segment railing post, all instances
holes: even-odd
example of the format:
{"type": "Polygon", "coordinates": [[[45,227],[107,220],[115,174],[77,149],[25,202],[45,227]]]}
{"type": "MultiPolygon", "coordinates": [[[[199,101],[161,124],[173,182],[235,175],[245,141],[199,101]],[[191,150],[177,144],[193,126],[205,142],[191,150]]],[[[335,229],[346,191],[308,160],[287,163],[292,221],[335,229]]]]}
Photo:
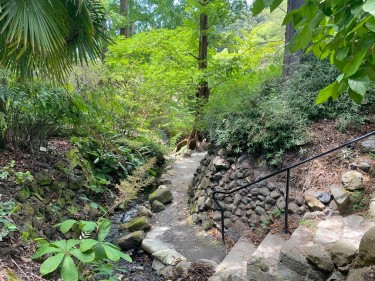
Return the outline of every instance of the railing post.
{"type": "Polygon", "coordinates": [[[287,235],[288,231],[288,209],[289,193],[290,175],[290,169],[287,169],[287,177],[286,184],[285,201],[285,211],[284,209],[285,217],[284,226],[284,230],[287,235]]]}
{"type": "Polygon", "coordinates": [[[224,209],[219,210],[221,211],[221,224],[222,240],[222,241],[225,246],[225,241],[224,226],[225,228],[224,223],[224,209]]]}

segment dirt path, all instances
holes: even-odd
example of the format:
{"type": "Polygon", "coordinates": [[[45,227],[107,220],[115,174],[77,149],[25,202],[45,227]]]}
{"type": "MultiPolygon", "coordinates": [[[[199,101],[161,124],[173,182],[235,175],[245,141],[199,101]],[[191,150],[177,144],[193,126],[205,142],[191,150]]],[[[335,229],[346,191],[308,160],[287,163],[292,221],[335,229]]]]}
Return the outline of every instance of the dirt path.
{"type": "Polygon", "coordinates": [[[172,184],[168,184],[171,188],[174,198],[173,203],[166,206],[165,210],[155,215],[152,220],[152,229],[147,235],[148,238],[156,238],[173,246],[179,252],[183,255],[190,261],[196,261],[202,259],[207,259],[212,260],[218,263],[224,259],[225,255],[224,249],[220,243],[207,236],[205,232],[197,226],[189,223],[187,219],[189,215],[188,211],[187,194],[188,185],[191,180],[196,169],[199,165],[200,160],[204,157],[205,153],[193,153],[191,157],[178,159],[172,165],[172,169],[166,172],[165,178],[170,180],[172,184]]]}

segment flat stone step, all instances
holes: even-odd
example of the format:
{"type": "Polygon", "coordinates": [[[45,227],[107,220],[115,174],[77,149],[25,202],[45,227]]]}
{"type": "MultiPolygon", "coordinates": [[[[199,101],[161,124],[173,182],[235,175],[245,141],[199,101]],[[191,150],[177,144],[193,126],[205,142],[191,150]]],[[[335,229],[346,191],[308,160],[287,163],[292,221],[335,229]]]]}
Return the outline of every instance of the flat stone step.
{"type": "Polygon", "coordinates": [[[284,238],[280,236],[269,233],[264,239],[253,254],[250,259],[247,266],[247,281],[271,281],[276,280],[277,267],[279,260],[279,255],[282,245],[286,242],[284,238]]]}
{"type": "Polygon", "coordinates": [[[252,255],[256,250],[256,246],[246,239],[246,238],[241,237],[231,250],[222,262],[217,266],[216,271],[214,275],[207,280],[212,281],[243,280],[247,280],[247,264],[252,255]]]}

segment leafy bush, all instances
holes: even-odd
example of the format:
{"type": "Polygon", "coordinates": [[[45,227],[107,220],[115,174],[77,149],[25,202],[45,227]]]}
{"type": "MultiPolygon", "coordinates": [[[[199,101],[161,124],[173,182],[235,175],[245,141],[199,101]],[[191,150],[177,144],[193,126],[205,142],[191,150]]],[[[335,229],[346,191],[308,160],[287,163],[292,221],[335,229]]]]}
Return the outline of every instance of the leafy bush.
{"type": "Polygon", "coordinates": [[[258,73],[251,76],[243,75],[229,81],[213,93],[211,99],[206,106],[202,124],[216,145],[231,147],[237,152],[262,153],[270,164],[279,164],[285,150],[290,149],[301,143],[305,143],[307,139],[306,129],[311,122],[324,118],[337,120],[337,128],[342,129],[352,128],[366,121],[366,113],[373,109],[375,102],[375,94],[369,94],[366,103],[362,105],[355,104],[349,97],[342,95],[338,101],[330,101],[321,105],[315,105],[315,101],[318,91],[333,81],[337,76],[336,70],[326,61],[319,61],[309,56],[305,56],[300,67],[287,81],[282,81],[279,77],[276,66],[263,69],[263,73],[258,73]]]}
{"type": "Polygon", "coordinates": [[[7,106],[7,111],[5,115],[5,120],[8,134],[8,138],[11,144],[16,148],[32,150],[38,149],[42,145],[46,145],[48,138],[56,134],[64,122],[65,118],[69,115],[68,96],[60,89],[41,82],[26,82],[22,83],[12,83],[5,91],[5,98],[7,106]]]}
{"type": "MultiPolygon", "coordinates": [[[[18,230],[16,224],[12,221],[11,216],[13,214],[19,209],[19,206],[16,206],[15,202],[11,201],[8,201],[4,202],[0,202],[0,241],[3,241],[3,238],[9,235],[10,232],[13,232],[18,230]]],[[[0,193],[0,200],[2,196],[0,193]]]]}

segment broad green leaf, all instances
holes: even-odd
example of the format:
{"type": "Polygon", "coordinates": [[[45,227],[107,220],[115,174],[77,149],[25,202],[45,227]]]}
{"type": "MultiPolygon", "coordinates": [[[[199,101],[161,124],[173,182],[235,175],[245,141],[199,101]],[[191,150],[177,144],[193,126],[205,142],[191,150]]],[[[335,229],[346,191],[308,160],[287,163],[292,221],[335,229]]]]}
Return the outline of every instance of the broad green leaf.
{"type": "Polygon", "coordinates": [[[365,25],[370,31],[375,32],[375,19],[373,18],[369,20],[365,25]]]}
{"type": "Polygon", "coordinates": [[[73,260],[70,256],[66,256],[64,259],[61,270],[61,276],[64,281],[77,281],[78,279],[78,271],[75,264],[73,260]]]}
{"type": "Polygon", "coordinates": [[[370,80],[368,76],[364,74],[363,75],[357,76],[353,76],[348,78],[348,81],[350,89],[359,94],[362,96],[363,96],[366,94],[367,90],[370,85],[370,80]]]}
{"type": "Polygon", "coordinates": [[[92,232],[96,229],[97,225],[95,222],[89,221],[80,221],[80,223],[81,229],[85,232],[92,232]]]}
{"type": "Polygon", "coordinates": [[[350,88],[348,91],[348,93],[349,97],[353,100],[358,104],[361,102],[364,97],[360,94],[351,90],[350,88]]]}
{"type": "Polygon", "coordinates": [[[98,231],[98,241],[102,243],[107,236],[109,234],[111,223],[108,219],[101,219],[98,223],[99,226],[98,231]]]}
{"type": "Polygon", "coordinates": [[[264,1],[262,0],[255,0],[251,9],[254,16],[255,16],[262,12],[265,7],[264,1]]]}
{"type": "Polygon", "coordinates": [[[58,224],[55,226],[60,226],[60,230],[63,234],[64,233],[68,232],[77,221],[72,219],[68,219],[70,220],[67,220],[61,223],[62,224],[58,224]]]}
{"type": "Polygon", "coordinates": [[[283,1],[284,0],[274,0],[270,6],[270,10],[271,12],[275,10],[283,1]]]}
{"type": "Polygon", "coordinates": [[[340,61],[344,61],[342,60],[345,59],[347,56],[350,50],[350,48],[349,47],[345,47],[340,49],[339,50],[336,54],[336,59],[340,61]]]}
{"type": "Polygon", "coordinates": [[[121,257],[121,251],[111,246],[107,245],[103,245],[103,247],[108,258],[109,260],[117,262],[121,257]]]}
{"type": "Polygon", "coordinates": [[[59,248],[65,250],[67,247],[67,241],[65,240],[58,240],[60,241],[56,241],[50,244],[54,245],[59,248]]]}
{"type": "Polygon", "coordinates": [[[40,247],[39,247],[35,254],[32,257],[32,259],[35,259],[40,257],[48,253],[52,253],[63,252],[63,249],[51,246],[49,245],[51,244],[44,244],[40,247]]]}
{"type": "Polygon", "coordinates": [[[69,239],[67,242],[66,250],[68,250],[68,251],[73,248],[80,243],[80,240],[74,239],[69,239]]]}
{"type": "Polygon", "coordinates": [[[49,274],[57,269],[63,260],[65,255],[64,253],[59,253],[49,258],[43,262],[40,268],[40,273],[43,275],[49,274]]]}
{"type": "Polygon", "coordinates": [[[355,54],[351,62],[348,62],[343,71],[346,75],[347,77],[350,76],[351,76],[356,73],[364,58],[367,52],[367,49],[363,48],[355,54]]]}
{"type": "Polygon", "coordinates": [[[83,253],[78,249],[74,249],[69,252],[69,253],[74,256],[79,260],[83,262],[87,263],[91,262],[95,260],[95,255],[94,251],[87,251],[83,253]]]}
{"type": "Polygon", "coordinates": [[[128,254],[124,253],[121,252],[121,258],[122,258],[127,261],[130,262],[132,262],[132,259],[128,254]]]}
{"type": "Polygon", "coordinates": [[[368,0],[364,3],[363,7],[363,11],[367,12],[373,15],[374,17],[375,15],[375,1],[373,0],[368,0]]]}
{"type": "Polygon", "coordinates": [[[316,104],[320,104],[328,100],[338,89],[338,83],[336,80],[335,82],[329,85],[320,91],[316,100],[316,104]]]}
{"type": "Polygon", "coordinates": [[[81,252],[85,252],[91,249],[96,245],[99,243],[99,242],[93,239],[85,239],[81,242],[80,246],[80,250],[81,252]]]}

